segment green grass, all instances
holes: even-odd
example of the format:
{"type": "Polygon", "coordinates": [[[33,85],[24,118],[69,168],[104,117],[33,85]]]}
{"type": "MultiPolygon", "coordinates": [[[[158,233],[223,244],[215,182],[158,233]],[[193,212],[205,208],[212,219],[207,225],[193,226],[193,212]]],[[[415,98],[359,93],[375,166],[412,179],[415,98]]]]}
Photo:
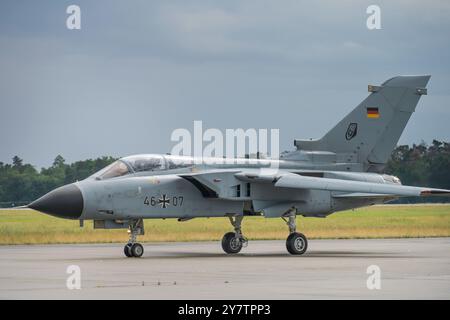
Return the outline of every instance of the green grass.
{"type": "MultiPolygon", "coordinates": [[[[365,208],[333,214],[327,218],[308,218],[298,217],[297,222],[299,231],[314,239],[335,238],[388,238],[419,237],[450,237],[450,205],[420,205],[402,206],[386,205],[365,208]]],[[[80,228],[78,221],[64,220],[41,214],[31,210],[0,210],[0,244],[26,244],[126,242],[128,238],[126,230],[93,230],[92,222],[87,221],[84,228],[80,228]]],[[[175,219],[161,220],[145,220],[145,226],[146,232],[145,236],[138,237],[140,241],[190,241],[219,240],[225,232],[233,230],[227,218],[200,218],[178,223],[175,219]]],[[[285,239],[288,233],[287,227],[281,219],[267,219],[263,217],[249,217],[244,219],[243,230],[248,239],[285,239]]]]}

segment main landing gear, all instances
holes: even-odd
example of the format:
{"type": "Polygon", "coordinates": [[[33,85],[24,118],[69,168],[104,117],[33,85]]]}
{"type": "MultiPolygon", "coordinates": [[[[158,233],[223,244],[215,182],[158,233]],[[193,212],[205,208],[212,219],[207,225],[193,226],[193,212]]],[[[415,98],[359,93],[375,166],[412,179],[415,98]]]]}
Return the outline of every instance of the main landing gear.
{"type": "Polygon", "coordinates": [[[130,238],[128,242],[125,246],[124,249],[124,253],[126,257],[134,257],[138,258],[142,256],[144,252],[144,248],[141,244],[136,242],[138,234],[139,235],[144,235],[144,226],[143,219],[137,219],[139,220],[134,220],[130,221],[130,223],[128,233],[130,234],[130,238]]]}
{"type": "Polygon", "coordinates": [[[235,232],[229,232],[225,234],[222,240],[222,247],[224,251],[228,254],[236,254],[240,252],[242,248],[248,246],[248,240],[243,236],[241,228],[241,224],[244,216],[229,216],[229,220],[234,228],[235,232]]]}
{"type": "Polygon", "coordinates": [[[307,250],[308,244],[307,238],[301,233],[296,233],[296,210],[292,209],[289,213],[281,218],[285,221],[289,228],[290,233],[286,241],[286,247],[288,252],[293,255],[300,255],[304,254],[307,250]]]}
{"type": "MultiPolygon", "coordinates": [[[[302,255],[307,251],[308,243],[307,238],[301,233],[296,232],[296,209],[293,208],[285,214],[282,218],[285,221],[289,228],[289,235],[286,241],[286,247],[288,252],[293,255],[302,255]]],[[[242,235],[241,224],[244,216],[229,216],[230,221],[234,228],[234,232],[229,232],[224,235],[222,239],[222,249],[228,254],[236,254],[240,252],[242,248],[248,246],[248,240],[242,235]]]]}

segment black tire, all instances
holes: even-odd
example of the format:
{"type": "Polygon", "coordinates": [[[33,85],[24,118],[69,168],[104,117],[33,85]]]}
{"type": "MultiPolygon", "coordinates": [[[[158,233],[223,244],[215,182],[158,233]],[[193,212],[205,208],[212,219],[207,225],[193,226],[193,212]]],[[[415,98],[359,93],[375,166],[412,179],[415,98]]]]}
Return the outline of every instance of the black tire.
{"type": "Polygon", "coordinates": [[[143,255],[144,251],[144,249],[142,245],[138,243],[134,243],[131,247],[131,250],[130,250],[133,257],[139,258],[143,255]]]}
{"type": "Polygon", "coordinates": [[[132,257],[131,248],[131,244],[126,244],[124,248],[124,252],[125,256],[129,258],[132,257]]]}
{"type": "Polygon", "coordinates": [[[289,253],[293,255],[301,255],[305,253],[307,251],[308,243],[307,239],[303,234],[294,232],[289,235],[286,241],[286,247],[289,253]]]}
{"type": "Polygon", "coordinates": [[[240,252],[242,248],[242,242],[237,238],[236,237],[234,232],[229,232],[224,235],[222,241],[222,247],[224,251],[228,254],[236,254],[240,252]]]}

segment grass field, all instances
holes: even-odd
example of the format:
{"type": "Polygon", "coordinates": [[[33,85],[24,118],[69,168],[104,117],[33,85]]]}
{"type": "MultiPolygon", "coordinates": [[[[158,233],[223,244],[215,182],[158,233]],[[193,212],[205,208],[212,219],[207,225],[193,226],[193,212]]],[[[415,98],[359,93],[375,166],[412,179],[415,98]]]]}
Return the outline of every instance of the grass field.
{"type": "MultiPolygon", "coordinates": [[[[416,205],[406,206],[386,205],[359,209],[334,214],[325,219],[299,217],[297,221],[300,231],[312,239],[325,238],[359,238],[450,237],[450,205],[416,205]]],[[[129,239],[126,230],[93,230],[92,222],[86,222],[84,228],[80,228],[78,221],[64,220],[41,214],[31,210],[0,210],[0,244],[39,244],[62,243],[94,243],[125,242],[129,239]]],[[[227,218],[201,218],[183,222],[179,222],[173,219],[165,220],[145,220],[146,235],[138,238],[140,242],[153,241],[188,241],[219,240],[225,232],[233,230],[227,218]]],[[[244,233],[250,239],[285,239],[288,233],[287,227],[281,219],[267,219],[263,217],[249,217],[244,219],[243,226],[244,233]]]]}

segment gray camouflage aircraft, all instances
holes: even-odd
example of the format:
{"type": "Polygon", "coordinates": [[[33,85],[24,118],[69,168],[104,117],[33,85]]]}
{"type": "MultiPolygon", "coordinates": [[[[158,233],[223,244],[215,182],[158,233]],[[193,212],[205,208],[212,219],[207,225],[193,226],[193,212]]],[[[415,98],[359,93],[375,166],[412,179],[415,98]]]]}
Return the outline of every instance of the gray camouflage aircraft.
{"type": "Polygon", "coordinates": [[[289,253],[299,255],[306,252],[308,243],[304,235],[296,232],[296,216],[315,217],[325,217],[337,211],[383,203],[399,197],[449,195],[450,190],[403,186],[397,177],[380,173],[399,139],[421,96],[427,93],[426,86],[431,76],[400,76],[389,79],[379,86],[368,86],[370,95],[322,138],[317,140],[295,140],[296,150],[282,154],[278,160],[260,159],[208,159],[216,161],[169,155],[139,155],[124,157],[84,180],[57,188],[27,206],[32,209],[55,216],[68,219],[80,219],[80,226],[84,220],[94,219],[94,228],[106,229],[129,228],[130,238],[124,249],[126,257],[141,257],[144,251],[143,246],[137,242],[137,236],[145,234],[143,219],[174,218],[183,221],[198,217],[228,217],[235,231],[224,234],[222,241],[223,250],[230,254],[237,254],[248,242],[240,228],[244,216],[262,215],[268,218],[283,218],[289,228],[286,246],[289,253]]]}

